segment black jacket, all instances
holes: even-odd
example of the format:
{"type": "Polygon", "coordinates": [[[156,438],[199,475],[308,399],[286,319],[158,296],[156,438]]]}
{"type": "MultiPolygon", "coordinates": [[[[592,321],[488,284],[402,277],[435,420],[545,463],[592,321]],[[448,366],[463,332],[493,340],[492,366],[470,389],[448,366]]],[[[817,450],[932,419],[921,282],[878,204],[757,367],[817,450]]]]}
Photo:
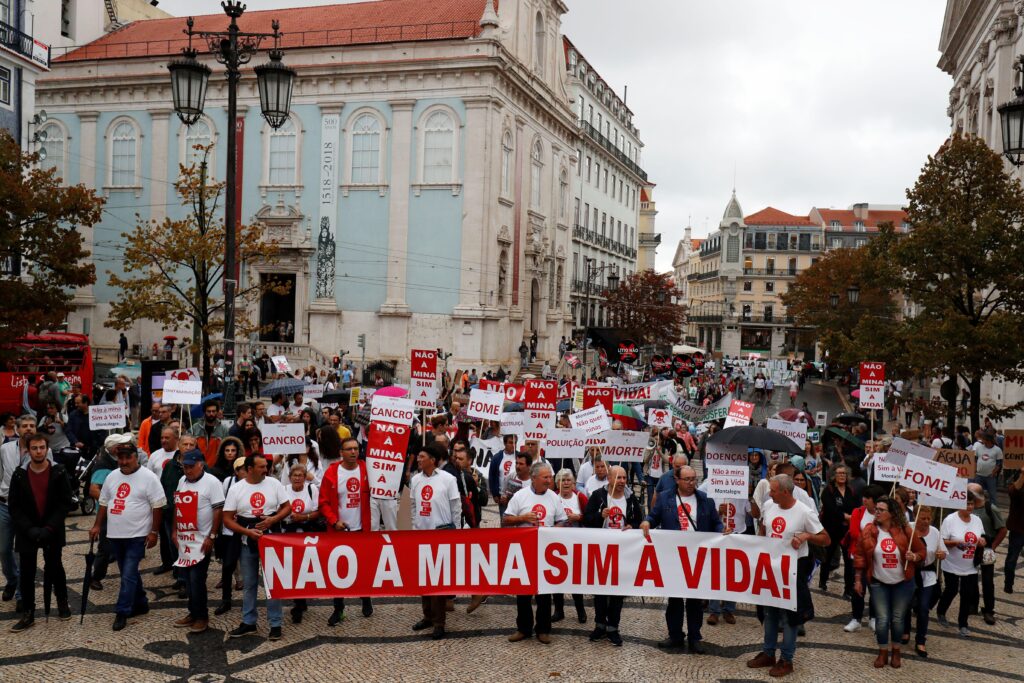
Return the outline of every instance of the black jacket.
{"type": "Polygon", "coordinates": [[[453,476],[456,480],[459,492],[465,502],[467,498],[472,504],[473,508],[471,519],[465,504],[463,508],[465,520],[470,526],[475,528],[479,526],[482,516],[482,508],[488,503],[487,491],[478,485],[470,472],[460,472],[454,463],[449,462],[441,469],[453,476]]]}
{"type": "Polygon", "coordinates": [[[19,550],[23,548],[30,549],[38,546],[55,544],[59,547],[65,546],[65,518],[73,507],[71,486],[65,469],[62,465],[54,463],[49,468],[49,481],[46,504],[43,516],[39,514],[29,479],[29,474],[25,468],[20,467],[15,470],[11,479],[8,503],[15,532],[15,547],[19,550]]]}
{"type": "MultiPolygon", "coordinates": [[[[588,500],[583,516],[583,526],[590,528],[603,528],[605,520],[601,513],[608,505],[608,488],[602,487],[594,492],[588,500]]],[[[628,491],[624,493],[626,502],[626,510],[622,526],[629,526],[633,529],[638,529],[643,519],[643,510],[637,496],[630,495],[628,491]]]]}
{"type": "Polygon", "coordinates": [[[820,518],[823,525],[831,538],[842,538],[845,534],[849,524],[845,519],[844,514],[850,514],[861,505],[861,497],[855,493],[851,486],[847,483],[845,495],[840,494],[839,490],[831,485],[826,486],[821,492],[821,509],[820,518]]]}

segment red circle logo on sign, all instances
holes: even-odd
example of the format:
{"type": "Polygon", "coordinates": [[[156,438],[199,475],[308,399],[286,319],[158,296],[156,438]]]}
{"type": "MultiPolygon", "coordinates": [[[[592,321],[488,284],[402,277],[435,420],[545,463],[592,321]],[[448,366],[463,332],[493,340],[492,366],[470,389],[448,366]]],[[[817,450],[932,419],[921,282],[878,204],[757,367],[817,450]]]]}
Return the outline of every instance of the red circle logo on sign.
{"type": "Polygon", "coordinates": [[[975,545],[978,539],[977,535],[973,532],[968,531],[965,535],[965,543],[971,545],[975,545]]]}
{"type": "Polygon", "coordinates": [[[251,495],[250,500],[250,506],[255,509],[261,509],[264,505],[266,501],[264,494],[260,492],[256,492],[251,495]]]}
{"type": "Polygon", "coordinates": [[[883,552],[888,553],[892,553],[896,551],[896,545],[895,541],[891,538],[887,538],[882,540],[881,545],[883,552]]]}
{"type": "Polygon", "coordinates": [[[354,477],[348,479],[346,483],[346,487],[348,491],[354,493],[358,491],[360,486],[358,478],[354,477]]]}
{"type": "Polygon", "coordinates": [[[423,501],[427,501],[431,500],[433,492],[431,485],[427,485],[422,488],[421,493],[421,497],[423,501]]]}
{"type": "Polygon", "coordinates": [[[545,506],[538,503],[532,507],[531,511],[535,513],[538,522],[543,522],[546,516],[547,511],[545,506]]]}
{"type": "Polygon", "coordinates": [[[120,499],[127,498],[130,493],[131,489],[130,485],[126,481],[117,488],[116,497],[120,499]]]}
{"type": "Polygon", "coordinates": [[[292,513],[296,513],[300,514],[304,512],[305,505],[303,500],[297,499],[292,501],[292,513]]]}
{"type": "Polygon", "coordinates": [[[772,522],[772,528],[775,533],[779,534],[783,533],[786,527],[786,520],[782,517],[775,517],[772,522]]]}

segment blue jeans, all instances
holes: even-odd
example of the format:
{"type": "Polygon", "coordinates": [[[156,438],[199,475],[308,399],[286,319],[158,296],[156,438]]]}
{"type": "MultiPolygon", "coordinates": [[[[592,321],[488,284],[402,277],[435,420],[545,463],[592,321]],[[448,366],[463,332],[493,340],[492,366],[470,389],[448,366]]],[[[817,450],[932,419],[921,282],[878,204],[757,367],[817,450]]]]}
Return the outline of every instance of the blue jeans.
{"type": "MultiPolygon", "coordinates": [[[[258,620],[257,604],[260,568],[258,551],[251,548],[248,539],[243,539],[240,561],[244,583],[242,613],[242,620],[245,625],[256,625],[258,620]]],[[[283,623],[283,612],[281,600],[267,599],[268,620],[270,627],[280,627],[283,623]]]]}
{"type": "Polygon", "coordinates": [[[653,478],[646,474],[644,478],[645,479],[647,491],[647,506],[649,511],[652,506],[652,501],[654,497],[654,493],[658,482],[658,479],[653,478]]]}
{"type": "Polygon", "coordinates": [[[720,615],[722,612],[723,605],[725,611],[731,613],[736,611],[736,603],[732,601],[727,601],[711,600],[709,604],[709,610],[711,614],[720,615]]]}
{"type": "MultiPolygon", "coordinates": [[[[207,578],[210,559],[208,555],[200,562],[193,566],[179,569],[180,577],[185,583],[188,599],[188,613],[194,620],[208,620],[209,616],[208,605],[207,578]]],[[[227,580],[230,581],[232,577],[228,576],[227,580]]]]}
{"type": "Polygon", "coordinates": [[[148,600],[145,593],[139,569],[139,565],[145,554],[145,546],[146,536],[136,538],[109,538],[110,547],[118,566],[121,577],[118,597],[115,610],[117,615],[129,616],[133,613],[148,607],[148,600]]]}
{"type": "Polygon", "coordinates": [[[906,614],[909,609],[914,590],[914,579],[908,579],[896,584],[889,584],[871,581],[870,601],[875,614],[876,624],[875,629],[876,641],[879,646],[887,646],[891,635],[893,645],[898,646],[902,639],[906,614]]]}
{"type": "Polygon", "coordinates": [[[18,566],[14,551],[14,529],[8,505],[0,502],[0,564],[6,585],[13,585],[16,589],[16,599],[21,600],[21,593],[18,584],[18,566]]]}
{"type": "Polygon", "coordinates": [[[911,614],[915,615],[917,624],[915,635],[916,644],[922,646],[926,644],[930,615],[930,605],[932,596],[938,585],[934,584],[930,586],[917,588],[913,601],[904,618],[903,634],[909,634],[911,630],[911,614]]]}
{"type": "Polygon", "coordinates": [[[997,489],[998,477],[994,475],[988,476],[981,476],[979,475],[974,478],[973,482],[981,485],[985,489],[990,501],[991,501],[995,504],[997,497],[997,489]]]}
{"type": "Polygon", "coordinates": [[[778,640],[778,632],[780,625],[783,630],[783,641],[781,647],[781,659],[792,663],[795,653],[798,627],[790,624],[789,616],[792,611],[781,608],[768,606],[764,608],[764,642],[762,651],[770,656],[774,657],[778,640]]]}
{"type": "Polygon", "coordinates": [[[1012,589],[1014,584],[1016,570],[1019,556],[1024,548],[1024,532],[1009,531],[1008,540],[1007,554],[1004,567],[1004,585],[1012,589]]]}

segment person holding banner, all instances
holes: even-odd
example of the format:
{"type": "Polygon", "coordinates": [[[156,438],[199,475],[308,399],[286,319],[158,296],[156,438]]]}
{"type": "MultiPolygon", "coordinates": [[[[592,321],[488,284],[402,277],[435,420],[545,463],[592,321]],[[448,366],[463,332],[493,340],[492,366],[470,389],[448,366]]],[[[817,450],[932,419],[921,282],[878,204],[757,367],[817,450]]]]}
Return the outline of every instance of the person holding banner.
{"type": "MultiPolygon", "coordinates": [[[[695,470],[688,466],[681,466],[675,475],[677,488],[671,494],[660,495],[650,512],[639,526],[649,541],[651,528],[688,532],[708,532],[721,533],[724,529],[715,504],[704,492],[697,490],[697,476],[695,470]]],[[[688,643],[690,654],[704,654],[704,649],[700,645],[703,616],[703,601],[696,598],[669,598],[665,616],[668,633],[668,639],[658,644],[660,648],[673,652],[681,652],[688,643]],[[684,613],[687,633],[683,631],[684,613]]]]}
{"type": "Polygon", "coordinates": [[[915,577],[917,588],[910,610],[906,612],[903,631],[903,643],[909,642],[911,612],[916,616],[917,625],[915,635],[915,653],[922,658],[927,658],[926,641],[930,614],[933,604],[933,596],[937,588],[937,562],[945,559],[947,554],[938,528],[932,526],[933,510],[930,506],[922,506],[917,511],[914,532],[921,540],[925,548],[925,553],[915,577]]]}
{"type": "Polygon", "coordinates": [[[499,504],[499,519],[504,513],[506,502],[501,501],[506,482],[515,467],[515,435],[507,434],[502,437],[504,448],[500,453],[493,454],[489,467],[487,481],[491,496],[499,504]]]}
{"type": "Polygon", "coordinates": [[[746,663],[749,668],[770,668],[769,675],[773,677],[782,677],[792,673],[798,627],[808,614],[814,614],[807,582],[810,564],[809,545],[827,546],[830,540],[816,514],[792,495],[795,487],[791,477],[786,474],[779,474],[771,478],[769,492],[771,502],[766,502],[762,517],[765,523],[761,530],[763,535],[781,540],[798,550],[797,577],[797,611],[769,606],[764,607],[764,643],[762,651],[746,663]],[[777,661],[775,656],[780,627],[783,632],[783,641],[781,647],[781,656],[777,661]]]}
{"type": "MultiPolygon", "coordinates": [[[[370,489],[365,461],[359,459],[359,442],[349,436],[341,441],[341,460],[330,465],[324,473],[318,497],[318,508],[329,532],[366,531],[371,530],[371,502],[370,489]]],[[[333,611],[328,620],[328,626],[334,627],[344,619],[344,598],[333,598],[333,611]]],[[[365,617],[371,616],[373,612],[371,599],[365,596],[362,600],[362,612],[365,617]]]]}
{"type": "MultiPolygon", "coordinates": [[[[576,491],[576,484],[574,476],[570,469],[562,468],[555,477],[555,486],[567,517],[566,527],[582,527],[583,515],[588,499],[586,495],[576,491]]],[[[554,611],[552,619],[553,624],[564,619],[564,594],[556,593],[553,598],[554,611]]],[[[582,624],[587,622],[587,616],[584,606],[583,594],[571,594],[576,608],[578,621],[582,624]]]]}
{"type": "MultiPolygon", "coordinates": [[[[585,510],[583,523],[584,527],[623,530],[638,528],[643,518],[642,503],[626,488],[627,478],[625,469],[619,466],[609,468],[609,486],[596,490],[588,500],[585,510]]],[[[623,643],[619,630],[620,617],[624,599],[622,595],[594,595],[595,627],[589,637],[591,642],[597,642],[606,638],[614,645],[621,647],[623,643]]]]}
{"type": "Polygon", "coordinates": [[[871,586],[870,598],[876,622],[875,634],[879,652],[874,662],[874,668],[882,668],[888,664],[895,668],[901,667],[901,646],[905,621],[914,591],[914,578],[916,566],[926,556],[926,549],[921,539],[907,522],[901,505],[896,499],[884,496],[875,501],[874,521],[864,528],[854,549],[856,574],[853,587],[857,594],[863,596],[866,584],[871,586]],[[890,658],[890,631],[892,641],[890,658]]]}
{"type": "Polygon", "coordinates": [[[943,591],[937,606],[937,622],[947,627],[946,613],[954,598],[960,594],[958,621],[959,634],[964,637],[970,636],[968,617],[977,609],[978,594],[977,566],[975,560],[976,553],[986,545],[983,522],[972,512],[980,499],[973,491],[967,490],[967,506],[953,514],[946,516],[941,525],[940,532],[948,554],[943,566],[943,591]]]}
{"type": "MultiPolygon", "coordinates": [[[[283,529],[286,533],[316,533],[325,531],[323,519],[318,507],[319,502],[318,489],[308,478],[308,471],[305,465],[300,463],[290,463],[288,467],[288,481],[283,483],[291,505],[291,514],[284,520],[283,529]]],[[[292,624],[300,624],[308,607],[306,599],[295,599],[291,614],[292,624]]]]}

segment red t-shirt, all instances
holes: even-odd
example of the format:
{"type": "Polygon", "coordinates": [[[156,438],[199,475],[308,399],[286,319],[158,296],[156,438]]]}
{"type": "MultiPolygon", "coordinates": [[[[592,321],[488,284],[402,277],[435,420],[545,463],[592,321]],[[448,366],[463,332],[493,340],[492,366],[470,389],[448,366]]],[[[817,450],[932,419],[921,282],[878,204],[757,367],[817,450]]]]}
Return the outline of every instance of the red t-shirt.
{"type": "Polygon", "coordinates": [[[48,486],[50,477],[50,469],[49,467],[41,473],[34,472],[31,468],[27,468],[29,481],[39,515],[42,519],[46,507],[48,486]]]}

